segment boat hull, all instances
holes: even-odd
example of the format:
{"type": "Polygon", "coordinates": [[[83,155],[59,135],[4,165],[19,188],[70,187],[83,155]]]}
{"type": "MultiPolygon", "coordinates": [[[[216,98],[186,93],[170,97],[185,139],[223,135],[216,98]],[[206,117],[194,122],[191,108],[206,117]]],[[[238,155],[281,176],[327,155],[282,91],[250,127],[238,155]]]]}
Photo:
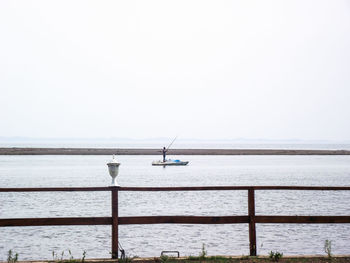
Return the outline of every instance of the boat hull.
{"type": "Polygon", "coordinates": [[[151,163],[153,164],[151,165],[156,166],[183,166],[188,164],[190,162],[186,161],[164,161],[166,162],[160,161],[155,161],[151,163]]]}

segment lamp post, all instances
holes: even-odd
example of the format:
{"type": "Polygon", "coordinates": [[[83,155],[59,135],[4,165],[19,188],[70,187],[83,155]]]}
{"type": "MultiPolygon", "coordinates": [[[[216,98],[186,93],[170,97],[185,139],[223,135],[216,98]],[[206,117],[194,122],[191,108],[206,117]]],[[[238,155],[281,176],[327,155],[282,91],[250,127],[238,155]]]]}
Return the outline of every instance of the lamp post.
{"type": "Polygon", "coordinates": [[[111,202],[112,200],[112,258],[117,260],[118,256],[118,243],[119,245],[118,238],[118,190],[120,185],[117,183],[116,179],[118,175],[120,162],[119,164],[117,161],[114,155],[113,154],[113,159],[109,162],[107,164],[110,176],[112,177],[111,202]]]}
{"type": "Polygon", "coordinates": [[[113,154],[113,159],[109,162],[107,164],[110,176],[112,177],[112,186],[121,186],[117,183],[116,179],[118,175],[119,171],[119,167],[120,163],[117,162],[114,155],[113,154]]]}

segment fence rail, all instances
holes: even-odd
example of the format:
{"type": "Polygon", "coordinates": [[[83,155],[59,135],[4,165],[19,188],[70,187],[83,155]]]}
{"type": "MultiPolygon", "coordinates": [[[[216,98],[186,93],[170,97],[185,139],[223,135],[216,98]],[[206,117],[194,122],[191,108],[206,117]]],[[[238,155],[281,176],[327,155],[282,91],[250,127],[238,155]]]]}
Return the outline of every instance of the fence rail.
{"type": "Polygon", "coordinates": [[[0,188],[0,192],[66,192],[89,191],[111,191],[111,217],[90,217],[48,218],[20,218],[0,219],[0,227],[29,226],[80,225],[112,225],[112,258],[118,258],[118,225],[144,224],[241,224],[249,224],[249,233],[250,255],[257,256],[256,241],[256,223],[299,224],[341,224],[350,223],[350,216],[283,216],[255,215],[255,191],[260,190],[280,190],[319,191],[349,191],[350,187],[300,186],[204,186],[200,187],[80,187],[30,188],[0,188]],[[248,214],[237,216],[145,216],[119,217],[118,212],[118,195],[119,191],[229,191],[232,190],[244,190],[248,191],[248,214]]]}
{"type": "Polygon", "coordinates": [[[247,190],[251,189],[256,190],[314,190],[316,191],[321,190],[325,191],[344,190],[350,190],[350,186],[339,186],[335,187],[317,186],[192,186],[190,187],[52,187],[30,188],[0,188],[0,192],[47,192],[56,191],[61,192],[84,191],[111,191],[115,190],[120,191],[219,191],[223,190],[227,191],[232,190],[247,190]]]}

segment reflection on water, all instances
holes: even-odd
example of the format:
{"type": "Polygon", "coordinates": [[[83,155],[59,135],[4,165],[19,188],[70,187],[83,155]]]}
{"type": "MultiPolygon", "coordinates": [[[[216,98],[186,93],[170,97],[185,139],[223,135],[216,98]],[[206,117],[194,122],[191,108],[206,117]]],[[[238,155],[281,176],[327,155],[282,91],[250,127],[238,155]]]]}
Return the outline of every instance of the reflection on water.
{"type": "MultiPolygon", "coordinates": [[[[183,167],[151,167],[151,161],[160,158],[156,156],[117,156],[121,163],[118,181],[123,186],[192,186],[215,185],[312,185],[339,186],[350,185],[350,156],[180,156],[176,158],[190,161],[190,165],[183,167]]],[[[120,241],[129,256],[159,256],[162,250],[178,250],[183,255],[198,255],[202,246],[202,242],[206,244],[209,255],[236,255],[249,254],[248,228],[247,224],[225,225],[142,225],[120,226],[120,241]]],[[[0,156],[0,187],[106,186],[110,184],[106,163],[111,156],[0,156]]],[[[0,260],[5,260],[9,248],[19,253],[21,259],[51,259],[52,251],[59,252],[71,250],[75,258],[80,258],[85,249],[88,258],[110,258],[111,236],[110,226],[56,226],[54,227],[22,227],[0,228],[0,260]]],[[[202,192],[121,192],[119,199],[119,216],[154,215],[247,215],[247,191],[204,191],[202,192]]],[[[0,193],[0,218],[47,217],[111,216],[110,194],[103,192],[46,192],[42,193],[0,193]]],[[[350,254],[350,224],[305,225],[289,224],[281,225],[257,224],[258,254],[267,255],[270,250],[277,250],[287,254],[324,254],[323,247],[325,239],[332,240],[334,254],[350,254]]],[[[256,191],[256,214],[263,215],[349,215],[350,191],[256,191]]]]}

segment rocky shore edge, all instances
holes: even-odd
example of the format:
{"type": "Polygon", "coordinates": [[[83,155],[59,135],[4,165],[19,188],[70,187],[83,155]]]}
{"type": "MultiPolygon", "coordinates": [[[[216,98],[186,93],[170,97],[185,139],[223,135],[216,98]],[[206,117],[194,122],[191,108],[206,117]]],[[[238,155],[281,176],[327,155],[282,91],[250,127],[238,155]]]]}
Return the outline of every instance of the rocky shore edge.
{"type": "MultiPolygon", "coordinates": [[[[0,149],[0,155],[114,155],[159,155],[162,153],[161,149],[137,148],[35,148],[13,147],[4,147],[0,149]]],[[[308,150],[286,149],[169,149],[166,155],[350,155],[350,150],[308,150]]]]}
{"type": "MultiPolygon", "coordinates": [[[[165,260],[161,258],[157,257],[143,258],[130,258],[122,260],[112,259],[85,259],[83,262],[81,259],[61,260],[36,260],[20,261],[16,261],[16,263],[119,263],[133,263],[131,262],[140,263],[206,263],[270,263],[275,261],[266,256],[259,256],[255,257],[245,256],[212,256],[201,260],[197,259],[197,260],[186,258],[188,257],[172,258],[168,258],[165,260]]],[[[306,255],[304,256],[284,256],[280,259],[278,261],[282,263],[327,263],[331,262],[342,263],[346,263],[350,261],[350,255],[335,255],[330,258],[328,256],[310,255],[306,255]]],[[[1,261],[0,259],[0,263],[8,263],[8,261],[1,261]]]]}

